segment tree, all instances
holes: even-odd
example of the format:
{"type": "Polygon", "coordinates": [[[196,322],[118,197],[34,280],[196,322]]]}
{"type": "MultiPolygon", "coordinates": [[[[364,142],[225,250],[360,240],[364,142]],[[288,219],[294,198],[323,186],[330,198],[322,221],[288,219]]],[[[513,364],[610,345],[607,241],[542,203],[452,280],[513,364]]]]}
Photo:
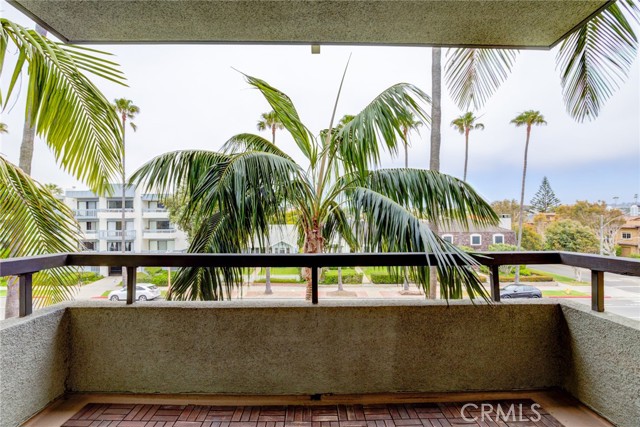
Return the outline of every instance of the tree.
{"type": "Polygon", "coordinates": [[[54,183],[48,183],[43,185],[43,188],[50,192],[52,195],[56,196],[60,196],[64,194],[64,193],[61,187],[54,183]]]}
{"type": "MultiPolygon", "coordinates": [[[[276,136],[276,131],[284,129],[283,125],[278,118],[274,110],[266,113],[261,114],[261,120],[258,121],[257,126],[257,130],[264,130],[268,129],[271,130],[272,138],[272,142],[275,146],[276,136]]],[[[273,294],[271,283],[271,268],[268,266],[265,270],[265,294],[273,294]]],[[[269,246],[269,242],[267,242],[267,246],[269,246]]]]}
{"type": "Polygon", "coordinates": [[[0,123],[0,134],[4,134],[8,133],[8,126],[4,123],[0,123]]]}
{"type": "MultiPolygon", "coordinates": [[[[36,130],[31,120],[29,112],[27,114],[23,127],[23,135],[20,147],[19,166],[30,176],[32,163],[36,130]]],[[[36,24],[35,31],[42,36],[45,37],[48,31],[36,24]]]]}
{"type": "MultiPolygon", "coordinates": [[[[64,169],[99,194],[109,191],[110,178],[120,171],[120,159],[122,147],[122,135],[117,115],[104,96],[84,73],[91,73],[119,84],[124,84],[124,78],[116,64],[104,58],[105,53],[76,46],[54,43],[34,30],[29,30],[6,19],[0,17],[0,72],[7,69],[4,62],[9,44],[15,46],[18,54],[1,101],[3,109],[12,101],[12,95],[21,75],[26,72],[27,88],[25,118],[50,148],[64,169]]],[[[77,225],[69,210],[56,200],[21,169],[1,157],[0,192],[0,240],[5,247],[3,256],[31,256],[55,252],[70,252],[78,249],[77,225]]],[[[72,295],[59,275],[56,281],[54,275],[63,273],[53,272],[54,278],[49,284],[33,291],[44,297],[38,301],[55,302],[72,295]]],[[[8,282],[5,318],[13,317],[18,315],[17,279],[13,278],[8,282]]]]}
{"type": "MultiPolygon", "coordinates": [[[[293,103],[286,94],[257,78],[245,76],[249,84],[258,89],[269,103],[307,161],[308,167],[302,167],[271,142],[257,135],[239,134],[228,140],[221,153],[201,150],[171,152],[158,156],[139,169],[131,179],[138,184],[168,192],[182,182],[188,195],[187,215],[202,215],[205,219],[188,249],[192,253],[237,253],[242,251],[252,239],[264,240],[268,238],[269,224],[274,218],[283,222],[287,211],[293,208],[299,212],[297,223],[304,253],[322,253],[336,237],[342,238],[351,250],[403,252],[432,252],[440,262],[437,270],[444,298],[461,297],[463,288],[471,298],[487,294],[470,267],[478,265],[470,256],[440,238],[430,230],[425,221],[443,220],[482,225],[497,223],[497,217],[488,204],[466,183],[438,172],[420,169],[371,169],[377,165],[381,149],[397,154],[402,134],[402,119],[411,113],[426,120],[423,105],[429,102],[429,96],[414,86],[402,83],[392,86],[379,95],[340,130],[334,131],[333,124],[341,89],[338,93],[328,129],[321,138],[316,138],[301,120],[293,103]],[[459,257],[466,265],[454,266],[452,256],[459,257]]],[[[223,299],[230,296],[232,287],[242,284],[240,269],[188,267],[180,270],[174,283],[174,298],[179,299],[223,299]]],[[[428,295],[430,273],[428,268],[412,268],[412,275],[428,295]]],[[[311,292],[310,270],[305,269],[302,274],[307,280],[307,299],[311,292]]]]}
{"type": "Polygon", "coordinates": [[[408,154],[409,132],[415,130],[419,132],[419,127],[423,125],[423,121],[416,120],[415,116],[411,114],[403,120],[401,127],[403,137],[404,145],[404,152],[405,158],[404,167],[408,169],[408,154]]]}
{"type": "Polygon", "coordinates": [[[625,222],[624,213],[618,209],[612,209],[607,206],[605,202],[591,203],[587,201],[578,201],[573,205],[562,205],[556,208],[556,215],[558,219],[568,219],[576,221],[588,228],[600,239],[601,247],[599,252],[602,254],[611,255],[615,255],[615,237],[622,226],[625,222]]]}
{"type": "Polygon", "coordinates": [[[521,248],[526,250],[533,251],[539,251],[543,250],[544,246],[544,241],[542,236],[536,232],[536,230],[531,225],[525,224],[523,227],[523,231],[521,244],[521,248]]]}
{"type": "Polygon", "coordinates": [[[467,174],[468,158],[469,134],[471,130],[483,130],[485,126],[481,123],[476,123],[477,119],[472,112],[468,112],[453,120],[451,123],[452,126],[465,136],[465,156],[464,169],[463,180],[466,181],[467,174]]]}
{"type": "Polygon", "coordinates": [[[509,215],[512,221],[512,228],[515,229],[515,225],[519,220],[519,206],[518,202],[514,199],[506,199],[492,202],[491,206],[498,215],[509,215]]]}
{"type": "MultiPolygon", "coordinates": [[[[114,100],[113,108],[120,115],[122,130],[122,159],[121,182],[122,186],[121,199],[121,231],[122,235],[121,240],[121,252],[126,254],[126,189],[127,185],[126,176],[126,145],[125,141],[127,120],[134,132],[137,130],[136,124],[132,121],[140,111],[139,107],[134,105],[132,101],[124,98],[119,98],[114,100]]],[[[122,266],[122,279],[123,287],[127,282],[127,272],[126,267],[122,266]]]]}
{"type": "Polygon", "coordinates": [[[583,253],[596,253],[598,250],[598,240],[595,234],[588,228],[576,221],[570,220],[561,220],[555,222],[548,227],[545,238],[545,250],[553,250],[574,252],[583,253]]]}
{"type": "MultiPolygon", "coordinates": [[[[523,226],[524,208],[524,200],[528,151],[532,126],[546,125],[544,118],[539,111],[528,110],[515,117],[511,122],[513,124],[517,127],[525,126],[526,130],[526,138],[524,154],[523,170],[520,201],[519,210],[517,245],[519,251],[521,246],[523,226]]],[[[516,268],[515,283],[519,283],[519,268],[516,268]]]]}
{"type": "MultiPolygon", "coordinates": [[[[565,106],[569,115],[579,122],[595,119],[606,101],[621,85],[628,76],[637,53],[638,41],[631,22],[640,22],[640,9],[637,0],[620,0],[611,4],[565,38],[561,43],[556,55],[556,68],[560,73],[562,90],[565,106]]],[[[445,79],[454,102],[463,110],[468,110],[471,105],[477,111],[489,99],[507,77],[514,63],[518,51],[513,50],[457,48],[448,51],[445,69],[445,79]]]]}
{"type": "Polygon", "coordinates": [[[560,200],[557,198],[550,185],[547,177],[545,176],[542,182],[540,187],[536,193],[534,197],[530,202],[532,211],[537,213],[541,213],[552,212],[560,204],[560,200]]]}
{"type": "Polygon", "coordinates": [[[261,114],[261,119],[257,123],[257,129],[260,131],[266,130],[270,130],[272,135],[272,143],[275,144],[277,130],[282,130],[285,128],[282,124],[278,119],[276,114],[273,110],[266,113],[261,114]]]}

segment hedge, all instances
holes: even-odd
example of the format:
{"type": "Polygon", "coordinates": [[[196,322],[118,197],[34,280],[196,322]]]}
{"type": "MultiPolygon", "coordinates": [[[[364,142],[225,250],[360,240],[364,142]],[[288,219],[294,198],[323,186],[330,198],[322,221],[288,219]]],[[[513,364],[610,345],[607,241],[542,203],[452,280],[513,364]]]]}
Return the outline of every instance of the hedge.
{"type": "MultiPolygon", "coordinates": [[[[520,282],[550,282],[554,281],[553,277],[549,276],[539,275],[533,275],[531,276],[521,276],[520,278],[520,282]]],[[[507,282],[514,281],[515,277],[516,276],[500,276],[500,281],[503,282],[507,282]]]]}
{"type": "Polygon", "coordinates": [[[392,275],[385,272],[381,272],[379,273],[369,273],[369,277],[372,283],[377,284],[404,284],[404,277],[401,275],[392,275]]]}
{"type": "Polygon", "coordinates": [[[80,272],[78,275],[78,280],[85,284],[91,283],[101,279],[105,277],[101,275],[94,272],[88,272],[80,272]]]}
{"type": "MultiPolygon", "coordinates": [[[[362,284],[363,277],[363,273],[346,273],[342,272],[342,284],[362,284]]],[[[324,272],[321,277],[319,282],[322,284],[338,284],[338,271],[329,270],[324,272]]]]}

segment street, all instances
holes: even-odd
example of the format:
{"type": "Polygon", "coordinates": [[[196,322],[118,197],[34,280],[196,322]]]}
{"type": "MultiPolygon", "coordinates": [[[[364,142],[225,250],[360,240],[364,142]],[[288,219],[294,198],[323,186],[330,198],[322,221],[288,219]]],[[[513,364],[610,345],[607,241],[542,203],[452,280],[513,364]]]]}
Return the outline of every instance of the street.
{"type": "MultiPolygon", "coordinates": [[[[640,277],[636,277],[605,273],[605,311],[613,313],[635,320],[640,321],[640,277]]],[[[574,268],[569,266],[553,264],[555,265],[540,265],[530,266],[531,268],[573,278],[575,277],[574,268]]],[[[585,282],[590,283],[591,278],[589,269],[580,269],[581,273],[581,280],[585,282]]],[[[590,293],[590,285],[586,286],[581,286],[577,285],[572,287],[583,292],[590,293]]],[[[577,298],[575,301],[589,305],[591,304],[591,299],[587,298],[577,298]]]]}

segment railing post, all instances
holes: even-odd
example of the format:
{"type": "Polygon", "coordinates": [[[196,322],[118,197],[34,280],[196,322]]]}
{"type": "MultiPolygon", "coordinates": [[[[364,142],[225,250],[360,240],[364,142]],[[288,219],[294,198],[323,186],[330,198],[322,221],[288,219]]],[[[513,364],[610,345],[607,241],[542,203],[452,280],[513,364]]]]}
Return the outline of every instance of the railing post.
{"type": "Polygon", "coordinates": [[[604,312],[604,272],[592,270],[591,272],[592,310],[599,312],[604,312]]]}
{"type": "Polygon", "coordinates": [[[312,267],[312,304],[318,304],[318,272],[319,268],[317,267],[312,267]]]}
{"type": "Polygon", "coordinates": [[[495,302],[500,302],[500,294],[499,271],[499,265],[490,265],[490,277],[491,295],[491,299],[495,302]]]}
{"type": "Polygon", "coordinates": [[[127,275],[127,304],[132,304],[136,299],[136,273],[137,267],[126,267],[127,275]]]}
{"type": "Polygon", "coordinates": [[[19,317],[24,317],[28,315],[32,314],[32,306],[33,302],[32,297],[32,273],[27,273],[19,276],[19,317]]]}

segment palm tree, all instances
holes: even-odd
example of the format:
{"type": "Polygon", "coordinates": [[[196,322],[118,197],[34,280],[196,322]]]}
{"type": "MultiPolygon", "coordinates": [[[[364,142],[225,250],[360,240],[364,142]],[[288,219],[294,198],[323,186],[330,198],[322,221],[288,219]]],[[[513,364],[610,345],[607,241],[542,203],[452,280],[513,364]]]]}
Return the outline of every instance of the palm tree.
{"type": "Polygon", "coordinates": [[[8,126],[4,123],[0,123],[0,134],[8,133],[8,126]]]}
{"type": "Polygon", "coordinates": [[[469,134],[471,130],[484,130],[484,124],[480,123],[475,123],[477,119],[472,112],[468,112],[455,119],[451,122],[451,126],[452,126],[465,136],[465,156],[464,169],[463,180],[466,181],[467,174],[468,158],[469,134]]]}
{"type": "Polygon", "coordinates": [[[419,127],[423,125],[423,122],[415,119],[414,115],[411,115],[405,119],[401,126],[404,143],[404,150],[405,158],[404,167],[408,169],[408,142],[409,140],[408,135],[410,131],[415,130],[419,131],[419,127]]]}
{"type": "Polygon", "coordinates": [[[260,131],[266,130],[270,130],[272,135],[272,143],[275,144],[277,130],[283,130],[284,128],[283,124],[279,121],[276,114],[273,110],[266,113],[261,114],[261,119],[257,123],[257,129],[260,131]]]}
{"type": "MultiPolygon", "coordinates": [[[[120,116],[122,128],[122,168],[121,181],[122,185],[121,202],[121,231],[122,235],[121,242],[121,252],[126,254],[126,184],[125,159],[126,147],[125,143],[126,129],[126,124],[128,119],[130,125],[134,132],[137,130],[136,124],[132,121],[140,111],[139,107],[133,104],[132,101],[124,98],[119,98],[114,100],[113,107],[120,116]]],[[[127,280],[126,273],[126,268],[122,266],[122,275],[123,285],[125,285],[127,280]]]]}
{"type": "MultiPolygon", "coordinates": [[[[524,156],[523,170],[521,192],[519,211],[518,229],[517,248],[518,252],[521,248],[522,236],[523,227],[524,209],[525,182],[526,178],[528,150],[532,126],[538,126],[547,124],[542,114],[538,111],[528,110],[515,117],[511,122],[513,124],[517,127],[526,126],[526,138],[524,156]]],[[[516,266],[515,281],[517,284],[519,281],[519,266],[516,266]]]]}
{"type": "MultiPolygon", "coordinates": [[[[276,131],[284,129],[283,124],[279,120],[275,112],[273,110],[266,113],[261,114],[261,119],[257,123],[257,129],[260,131],[270,129],[272,136],[272,142],[275,146],[276,135],[276,131]]],[[[271,268],[267,267],[265,270],[265,294],[273,294],[271,286],[271,268]]],[[[269,242],[267,242],[267,246],[269,247],[269,242]]]]}
{"type": "MultiPolygon", "coordinates": [[[[109,191],[112,176],[120,172],[120,159],[122,148],[122,132],[116,113],[104,96],[84,73],[91,73],[124,86],[124,77],[116,64],[104,58],[107,54],[96,50],[53,42],[33,30],[29,30],[6,19],[0,17],[0,73],[8,68],[3,66],[9,44],[14,45],[18,53],[17,60],[8,72],[11,77],[1,100],[2,108],[7,106],[21,74],[26,71],[28,81],[26,99],[25,118],[50,148],[64,169],[99,194],[109,191]]],[[[0,229],[0,240],[4,247],[1,256],[31,256],[55,252],[67,252],[78,250],[77,225],[70,211],[24,172],[4,158],[0,158],[0,221],[4,224],[0,229]]],[[[72,295],[71,290],[64,287],[63,272],[57,271],[46,286],[33,290],[46,298],[37,301],[57,302],[72,295]]],[[[17,281],[13,277],[8,283],[5,317],[13,317],[18,315],[17,281]]]]}
{"type": "MultiPolygon", "coordinates": [[[[296,221],[304,253],[322,253],[336,237],[341,237],[352,250],[402,252],[432,252],[439,261],[437,271],[445,298],[459,297],[465,288],[470,297],[486,296],[486,292],[471,268],[475,263],[471,257],[443,240],[429,229],[427,222],[436,219],[446,222],[459,221],[465,224],[496,224],[498,219],[488,204],[466,183],[438,172],[421,169],[371,169],[378,164],[381,149],[397,154],[402,134],[402,121],[410,112],[427,121],[422,105],[429,103],[429,96],[414,86],[405,83],[393,85],[379,95],[341,129],[334,129],[333,123],[341,89],[338,94],[328,129],[319,139],[303,124],[293,103],[287,95],[260,79],[246,75],[247,82],[261,92],[308,162],[308,167],[304,168],[271,142],[257,135],[240,134],[228,139],[221,152],[194,150],[171,152],[154,158],[134,173],[132,182],[167,193],[182,185],[187,194],[186,215],[202,216],[202,225],[196,232],[188,251],[192,253],[240,253],[255,238],[264,241],[268,238],[269,224],[274,218],[284,221],[287,212],[293,208],[299,212],[296,221]],[[454,257],[463,260],[466,266],[454,266],[454,257]]],[[[188,267],[180,270],[174,282],[173,295],[176,299],[209,300],[229,298],[233,286],[241,286],[242,274],[239,268],[188,267]]],[[[429,268],[412,268],[412,275],[428,294],[429,268]]],[[[307,299],[311,294],[310,271],[306,268],[302,274],[307,280],[307,299]]]]}

